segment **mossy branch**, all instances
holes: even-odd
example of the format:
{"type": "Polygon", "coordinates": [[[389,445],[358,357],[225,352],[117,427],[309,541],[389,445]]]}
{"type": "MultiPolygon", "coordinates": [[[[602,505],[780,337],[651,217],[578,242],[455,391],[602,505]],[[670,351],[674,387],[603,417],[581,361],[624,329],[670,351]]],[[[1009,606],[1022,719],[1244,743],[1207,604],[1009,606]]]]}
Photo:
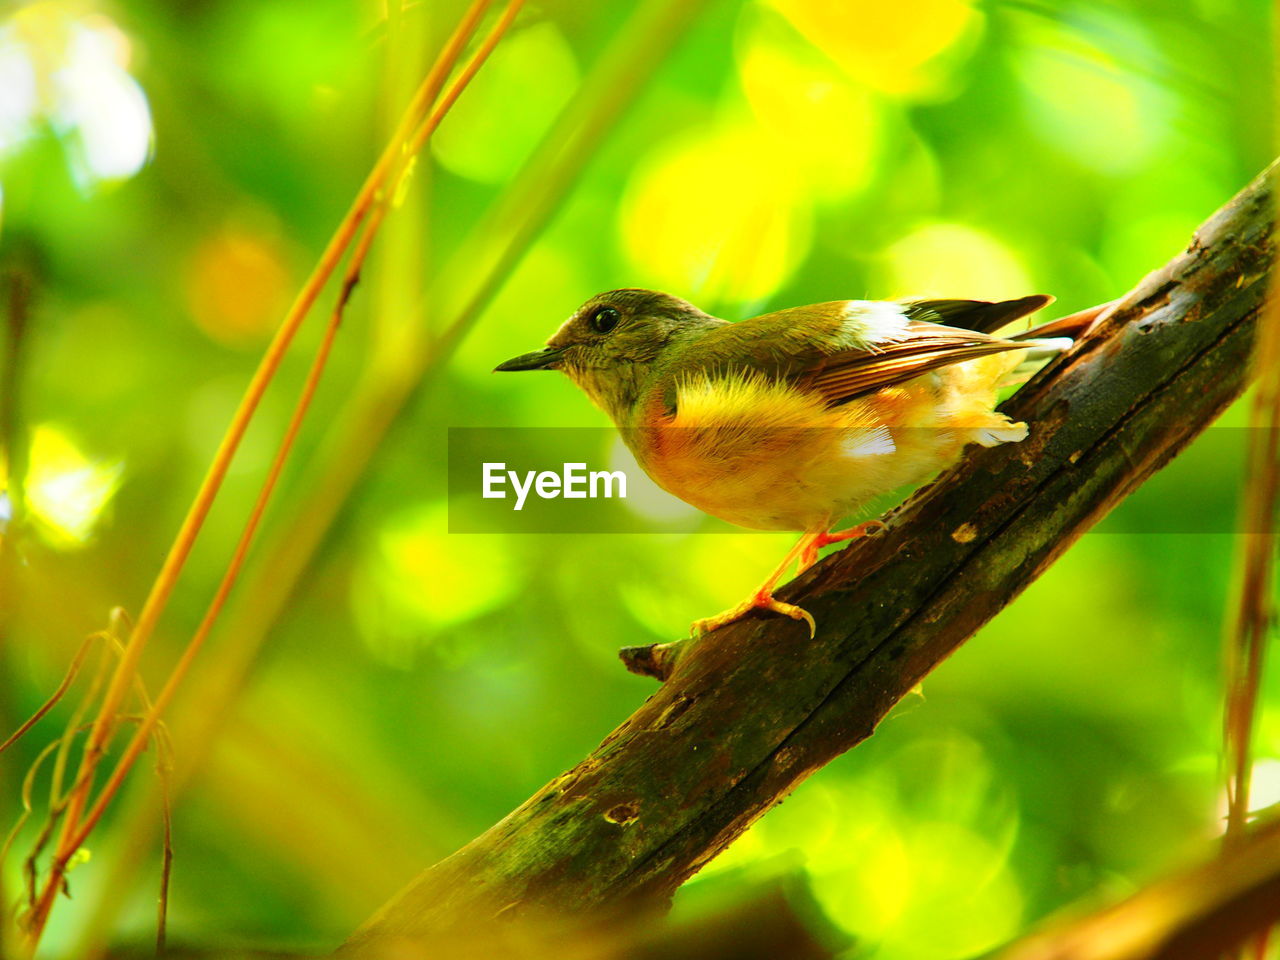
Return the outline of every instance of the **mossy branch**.
{"type": "Polygon", "coordinates": [[[693,642],[632,650],[629,661],[666,682],[586,759],[466,847],[423,873],[352,938],[348,950],[377,937],[422,938],[463,923],[473,928],[499,916],[583,913],[638,897],[666,897],[807,776],[869,736],[894,704],[1051,564],[1073,542],[1198,435],[1246,387],[1256,324],[1272,263],[1270,170],[1202,226],[1185,252],[1149,276],[1110,313],[1088,339],[1018,392],[1005,409],[1032,429],[1025,442],[979,451],[888,517],[887,533],[852,543],[780,591],[781,598],[811,610],[820,628],[811,641],[803,624],[779,617],[746,619],[693,642]]]}

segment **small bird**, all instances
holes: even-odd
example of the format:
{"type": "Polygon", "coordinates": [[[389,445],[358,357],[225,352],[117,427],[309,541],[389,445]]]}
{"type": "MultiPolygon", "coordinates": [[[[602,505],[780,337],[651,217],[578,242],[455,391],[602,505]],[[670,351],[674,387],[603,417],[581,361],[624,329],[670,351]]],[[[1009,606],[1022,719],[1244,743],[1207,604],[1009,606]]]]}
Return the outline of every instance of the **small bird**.
{"type": "Polygon", "coordinates": [[[749,529],[802,531],[802,537],[760,587],[738,606],[691,624],[694,635],[704,634],[759,608],[807,622],[812,636],[817,626],[808,611],[773,598],[774,587],[794,560],[800,573],[814,563],[822,546],[867,535],[883,525],[875,521],[831,533],[832,525],[878,495],[921,481],[958,460],[967,444],[990,446],[1024,440],[1028,427],[994,410],[997,389],[1034,364],[1066,349],[1091,324],[1095,309],[1002,338],[997,331],[1053,301],[1043,294],[1000,302],[940,299],[905,301],[843,300],[789,308],[737,322],[717,318],[672,295],[644,289],[617,289],[592,297],[538,350],[503,362],[494,371],[562,370],[613,420],[640,466],[662,488],[707,513],[749,529]]]}

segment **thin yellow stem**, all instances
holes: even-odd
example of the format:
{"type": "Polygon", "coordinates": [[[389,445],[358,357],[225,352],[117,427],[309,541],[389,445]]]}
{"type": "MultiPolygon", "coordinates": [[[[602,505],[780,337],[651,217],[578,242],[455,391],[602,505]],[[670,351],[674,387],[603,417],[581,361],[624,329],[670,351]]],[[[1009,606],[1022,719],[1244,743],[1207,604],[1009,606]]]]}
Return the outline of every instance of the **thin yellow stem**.
{"type": "Polygon", "coordinates": [[[524,5],[525,0],[510,0],[492,29],[441,98],[426,120],[414,132],[408,154],[415,155],[420,150],[499,43],[524,5]]]}
{"type": "MultiPolygon", "coordinates": [[[[75,790],[71,796],[51,871],[31,919],[29,946],[34,952],[69,859],[84,841],[141,748],[147,740],[136,735],[83,827],[81,823],[94,771],[113,733],[115,719],[146,644],[155,629],[251,419],[301,325],[375,203],[382,204],[389,177],[403,168],[408,146],[492,0],[473,0],[406,110],[396,130],[271,341],[238,406],[139,615],[138,620],[114,672],[85,747],[75,790]]],[[[187,669],[208,631],[203,622],[170,677],[148,718],[158,717],[187,669]]],[[[244,560],[239,548],[216,597],[206,616],[210,628],[244,560]]],[[[241,544],[246,550],[253,533],[248,525],[241,544]]],[[[262,490],[267,498],[276,479],[272,476],[262,490]]],[[[258,507],[249,524],[256,530],[258,507]]],[[[327,355],[330,333],[321,351],[327,355]]],[[[260,495],[259,504],[265,508],[265,498],[260,495]]]]}
{"type": "Polygon", "coordinates": [[[1260,321],[1255,366],[1259,376],[1250,419],[1248,462],[1241,520],[1243,531],[1240,552],[1241,581],[1228,646],[1228,672],[1224,732],[1228,800],[1226,838],[1228,845],[1243,834],[1248,820],[1251,771],[1251,743],[1264,655],[1274,612],[1272,589],[1275,573],[1275,516],[1280,497],[1280,290],[1274,285],[1260,321]]]}
{"type": "Polygon", "coordinates": [[[149,707],[97,798],[73,831],[64,830],[47,881],[33,914],[32,923],[46,919],[70,858],[82,845],[100,820],[135,762],[146,746],[161,715],[172,699],[212,629],[237,579],[268,502],[291,450],[326,364],[338,326],[336,322],[339,315],[337,311],[327,329],[284,437],[224,576],[199,626],[157,697],[149,707]]]}
{"type": "MultiPolygon", "coordinates": [[[[1260,318],[1254,364],[1258,382],[1251,411],[1239,554],[1240,584],[1226,645],[1227,672],[1224,713],[1223,748],[1226,777],[1227,814],[1223,842],[1225,850],[1233,850],[1247,839],[1253,762],[1252,749],[1258,698],[1267,645],[1275,616],[1274,586],[1276,567],[1276,514],[1280,499],[1280,283],[1273,281],[1260,318]]],[[[1261,960],[1268,951],[1268,933],[1264,930],[1236,955],[1242,958],[1251,955],[1261,960]]]]}
{"type": "MultiPolygon", "coordinates": [[[[98,821],[147,742],[152,730],[181,683],[216,622],[239,575],[263,515],[289,455],[323,373],[349,297],[356,284],[374,238],[389,208],[385,200],[375,207],[353,253],[338,301],[286,432],[222,581],[200,625],[155,701],[151,706],[70,845],[72,852],[82,844],[98,821]]],[[[500,40],[525,0],[512,0],[498,22],[427,120],[414,134],[410,156],[424,144],[500,40]]]]}
{"type": "MultiPolygon", "coordinates": [[[[245,585],[250,591],[229,633],[234,643],[219,662],[225,671],[207,684],[199,711],[186,717],[196,731],[189,736],[173,787],[175,794],[184,787],[218,727],[217,717],[224,713],[267,630],[304,573],[319,542],[364,469],[382,437],[415,388],[441,367],[498,287],[504,274],[536,237],[622,111],[704,5],[704,0],[645,0],[583,86],[577,105],[568,109],[502,204],[502,210],[463,245],[468,276],[480,265],[481,278],[464,304],[450,303],[448,331],[432,346],[403,355],[392,368],[370,369],[364,382],[353,391],[339,421],[328,433],[318,458],[321,466],[307,488],[307,500],[276,538],[264,564],[272,576],[255,578],[245,585]]],[[[130,836],[145,831],[152,815],[151,795],[130,813],[130,836]]],[[[448,283],[434,282],[433,299],[450,301],[461,280],[456,260],[448,283]]],[[[108,888],[123,889],[137,861],[118,861],[108,888]]],[[[104,917],[109,909],[102,900],[96,907],[104,917]]]]}
{"type": "Polygon", "coordinates": [[[0,753],[2,753],[16,742],[58,703],[74,681],[95,638],[91,634],[82,642],[58,687],[42,706],[7,739],[0,746],[0,753]]]}
{"type": "MultiPolygon", "coordinates": [[[[149,709],[70,845],[72,852],[82,844],[98,821],[146,744],[152,730],[177,690],[216,622],[237,579],[284,466],[292,449],[325,368],[348,301],[377,232],[390,206],[382,201],[374,209],[353,253],[339,297],[288,427],[225,574],[205,615],[166,683],[149,709]]],[[[496,45],[525,0],[512,0],[502,18],[426,122],[419,129],[412,142],[415,150],[421,147],[496,45]]]]}

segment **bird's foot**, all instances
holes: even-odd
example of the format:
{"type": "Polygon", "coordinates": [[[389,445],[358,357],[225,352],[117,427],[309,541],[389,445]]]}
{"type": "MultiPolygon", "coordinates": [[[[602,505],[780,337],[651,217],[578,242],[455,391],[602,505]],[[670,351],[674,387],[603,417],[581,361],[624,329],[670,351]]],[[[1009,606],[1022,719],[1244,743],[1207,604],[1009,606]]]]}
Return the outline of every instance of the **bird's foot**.
{"type": "Polygon", "coordinates": [[[765,610],[778,613],[796,620],[804,621],[808,626],[811,639],[816,633],[816,622],[810,614],[799,606],[776,600],[771,591],[762,589],[738,605],[712,617],[696,620],[691,625],[692,636],[698,637],[738,620],[754,610],[765,610]]]}
{"type": "Polygon", "coordinates": [[[818,533],[805,546],[799,558],[799,572],[803,572],[815,563],[818,558],[818,552],[821,548],[831,544],[884,533],[887,529],[886,524],[878,520],[871,520],[844,530],[818,533]]]}

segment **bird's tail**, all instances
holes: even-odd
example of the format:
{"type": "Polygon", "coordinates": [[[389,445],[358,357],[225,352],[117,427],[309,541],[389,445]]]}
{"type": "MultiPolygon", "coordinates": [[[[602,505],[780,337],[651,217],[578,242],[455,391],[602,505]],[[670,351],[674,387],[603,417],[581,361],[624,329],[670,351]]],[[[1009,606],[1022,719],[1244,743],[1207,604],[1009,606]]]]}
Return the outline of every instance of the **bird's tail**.
{"type": "Polygon", "coordinates": [[[1062,339],[1073,341],[1079,339],[1086,335],[1104,314],[1114,305],[1113,301],[1078,312],[1040,325],[1016,334],[1009,335],[1007,339],[1017,341],[1062,339]]]}
{"type": "Polygon", "coordinates": [[[1069,349],[1075,341],[1085,336],[1114,303],[1106,303],[1038,326],[1023,332],[1006,336],[1008,340],[1026,343],[1027,349],[1006,380],[1005,384],[1015,384],[1025,381],[1047,361],[1069,349]]]}
{"type": "Polygon", "coordinates": [[[1027,380],[1048,361],[1071,348],[1071,344],[1084,337],[1111,307],[1113,303],[1104,303],[1078,312],[1019,333],[1011,334],[1005,338],[1027,344],[1027,349],[1004,381],[1005,385],[1019,384],[1027,380]]]}
{"type": "Polygon", "coordinates": [[[1032,295],[1016,299],[992,302],[972,300],[925,300],[909,301],[908,306],[915,311],[920,311],[923,319],[934,320],[949,326],[972,330],[1017,341],[1066,338],[1070,340],[1078,339],[1086,334],[1105,311],[1114,304],[1109,303],[1072,314],[1014,334],[1003,332],[1010,324],[1052,303],[1054,298],[1047,295],[1032,295]]]}

